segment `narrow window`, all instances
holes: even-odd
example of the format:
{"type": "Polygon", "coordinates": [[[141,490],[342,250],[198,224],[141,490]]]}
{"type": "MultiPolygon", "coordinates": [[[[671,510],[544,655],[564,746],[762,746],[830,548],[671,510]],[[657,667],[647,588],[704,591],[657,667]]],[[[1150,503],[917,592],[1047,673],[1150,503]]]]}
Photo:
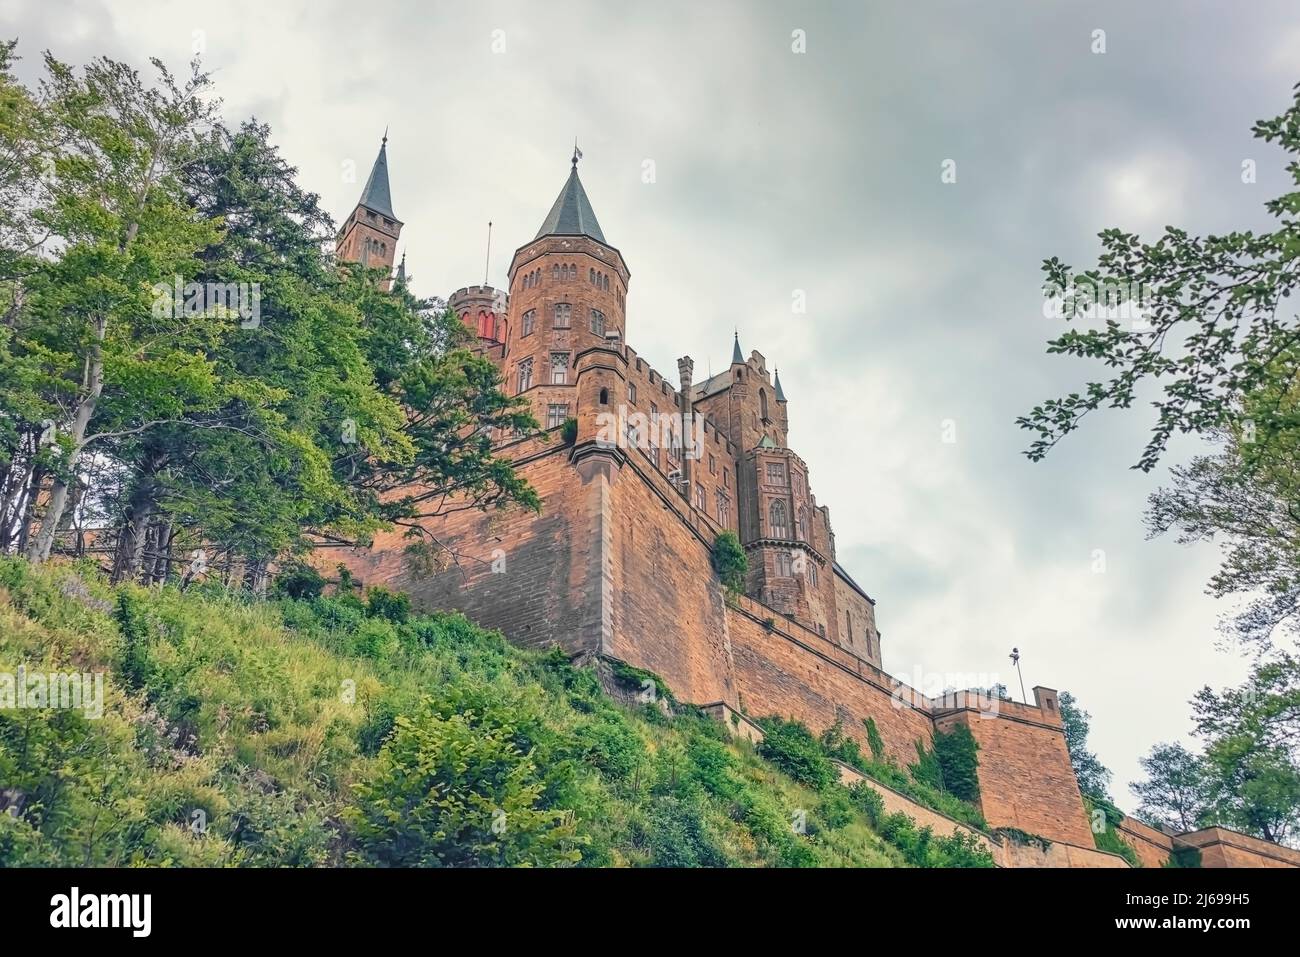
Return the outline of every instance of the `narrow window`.
{"type": "Polygon", "coordinates": [[[518,392],[523,392],[532,386],[533,367],[533,361],[531,357],[520,362],[518,366],[518,392]]]}
{"type": "Polygon", "coordinates": [[[604,337],[606,329],[605,318],[602,312],[598,310],[591,310],[590,324],[591,332],[596,335],[604,337]]]}
{"type": "Polygon", "coordinates": [[[770,536],[774,538],[783,539],[789,538],[788,518],[785,503],[780,500],[772,501],[769,511],[770,536]]]}
{"type": "Polygon", "coordinates": [[[571,305],[566,303],[560,303],[555,305],[554,310],[554,317],[553,328],[558,329],[566,329],[570,328],[571,305]]]}
{"type": "Polygon", "coordinates": [[[636,384],[629,382],[628,385],[628,401],[634,405],[636,402],[636,384]]]}
{"type": "Polygon", "coordinates": [[[522,336],[528,336],[533,333],[535,324],[535,310],[530,309],[525,312],[522,317],[522,336]]]}
{"type": "Polygon", "coordinates": [[[705,489],[702,483],[695,483],[695,506],[702,512],[706,511],[706,504],[705,489]]]}
{"type": "Polygon", "coordinates": [[[550,357],[551,365],[551,384],[566,384],[569,359],[569,353],[552,353],[550,357]]]}
{"type": "Polygon", "coordinates": [[[608,405],[608,388],[601,388],[599,395],[599,405],[608,405]]]}

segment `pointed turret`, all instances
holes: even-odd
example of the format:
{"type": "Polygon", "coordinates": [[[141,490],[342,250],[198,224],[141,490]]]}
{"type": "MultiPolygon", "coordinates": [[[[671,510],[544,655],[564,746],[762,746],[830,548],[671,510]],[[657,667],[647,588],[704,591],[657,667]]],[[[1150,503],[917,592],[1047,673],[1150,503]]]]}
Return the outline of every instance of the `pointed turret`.
{"type": "MultiPolygon", "coordinates": [[[[381,146],[358,202],[339,231],[336,247],[337,258],[342,262],[354,262],[368,268],[384,267],[391,271],[394,264],[397,241],[403,225],[393,212],[386,151],[387,135],[385,131],[381,146]]],[[[385,289],[390,284],[390,280],[384,280],[385,289]]]]}
{"type": "Polygon", "coordinates": [[[363,189],[359,204],[391,219],[397,218],[393,211],[389,181],[386,151],[387,131],[386,131],[369,177],[363,189]]]}
{"type": "Polygon", "coordinates": [[[775,371],[775,380],[774,384],[775,388],[775,396],[777,402],[786,402],[787,400],[782,387],[779,375],[779,369],[775,371]]]}
{"type": "Polygon", "coordinates": [[[577,162],[582,153],[575,151],[570,175],[538,232],[535,239],[550,235],[580,235],[587,236],[603,244],[607,244],[588,198],[577,173],[577,162]]]}
{"type": "Polygon", "coordinates": [[[745,361],[738,341],[738,330],[736,330],[733,346],[732,364],[744,364],[745,361]]]}

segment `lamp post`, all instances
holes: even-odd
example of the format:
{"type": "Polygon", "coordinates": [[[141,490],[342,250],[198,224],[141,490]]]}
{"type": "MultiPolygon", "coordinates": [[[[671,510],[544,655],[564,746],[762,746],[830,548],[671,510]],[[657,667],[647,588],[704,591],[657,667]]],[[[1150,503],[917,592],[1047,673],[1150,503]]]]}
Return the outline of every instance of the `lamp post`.
{"type": "Polygon", "coordinates": [[[1022,699],[1027,704],[1027,697],[1025,693],[1023,682],[1023,676],[1020,669],[1020,654],[1018,648],[1013,647],[1010,655],[1010,659],[1016,668],[1020,683],[1022,694],[1022,699]]]}

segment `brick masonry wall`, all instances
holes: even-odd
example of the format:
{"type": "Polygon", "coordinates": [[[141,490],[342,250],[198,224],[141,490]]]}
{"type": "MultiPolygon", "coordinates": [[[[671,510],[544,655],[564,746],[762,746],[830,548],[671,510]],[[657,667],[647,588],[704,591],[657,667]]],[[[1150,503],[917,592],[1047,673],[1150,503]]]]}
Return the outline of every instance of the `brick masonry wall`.
{"type": "Polygon", "coordinates": [[[459,555],[459,567],[453,565],[429,575],[417,574],[404,551],[409,543],[398,531],[380,534],[369,549],[324,548],[316,551],[313,562],[327,574],[343,562],[364,586],[378,585],[410,593],[413,603],[422,610],[458,609],[486,627],[499,629],[518,644],[532,646],[562,645],[571,653],[600,651],[591,629],[600,616],[599,593],[588,569],[596,546],[590,509],[591,489],[568,463],[568,451],[555,441],[541,457],[520,466],[520,474],[541,494],[544,504],[541,515],[515,509],[502,512],[463,511],[424,522],[441,544],[459,555]]]}
{"type": "Polygon", "coordinates": [[[1202,854],[1202,867],[1208,868],[1229,867],[1300,867],[1300,851],[1277,845],[1218,827],[1212,827],[1178,836],[1178,841],[1199,848],[1202,854]]]}
{"type": "Polygon", "coordinates": [[[916,741],[931,744],[933,725],[927,713],[910,707],[895,707],[889,677],[830,642],[751,601],[742,599],[737,609],[729,609],[728,624],[741,704],[744,712],[756,716],[777,715],[802,721],[817,733],[841,720],[845,733],[858,740],[864,752],[869,754],[863,721],[870,716],[876,721],[888,756],[903,767],[917,760],[916,741]],[[764,619],[773,619],[770,629],[764,619]]]}
{"type": "Polygon", "coordinates": [[[1118,827],[1121,838],[1133,847],[1143,867],[1163,867],[1168,860],[1173,848],[1173,839],[1168,835],[1133,818],[1125,817],[1118,827]]]}
{"type": "Polygon", "coordinates": [[[1006,703],[994,718],[981,716],[988,713],[969,708],[940,714],[935,723],[940,730],[948,731],[957,723],[966,724],[979,746],[979,777],[982,812],[992,828],[1013,827],[1029,833],[1086,848],[1095,846],[1059,723],[1056,727],[1028,716],[1040,713],[1038,709],[1006,703]]]}

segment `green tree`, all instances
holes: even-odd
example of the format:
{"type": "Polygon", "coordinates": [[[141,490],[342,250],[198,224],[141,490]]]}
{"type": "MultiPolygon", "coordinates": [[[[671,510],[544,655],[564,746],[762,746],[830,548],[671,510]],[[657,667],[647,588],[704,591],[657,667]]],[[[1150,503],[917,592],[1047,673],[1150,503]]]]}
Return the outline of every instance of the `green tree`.
{"type": "MultiPolygon", "coordinates": [[[[1067,322],[1093,315],[1099,299],[1106,305],[1140,305],[1140,318],[1126,323],[1112,316],[1101,327],[1069,331],[1048,343],[1048,352],[1098,361],[1116,371],[1108,380],[1089,382],[1084,390],[1044,402],[1016,421],[1037,436],[1025,453],[1034,461],[1042,458],[1089,413],[1102,407],[1129,408],[1148,379],[1161,382],[1152,434],[1135,467],[1153,469],[1174,433],[1203,432],[1243,422],[1243,401],[1249,396],[1275,388],[1288,389],[1300,368],[1295,347],[1300,325],[1287,302],[1300,279],[1300,189],[1268,201],[1265,208],[1278,222],[1273,232],[1238,231],[1198,238],[1170,225],[1155,242],[1145,242],[1115,227],[1099,233],[1103,250],[1096,267],[1077,276],[1055,256],[1043,262],[1047,292],[1060,297],[1067,322]]],[[[1252,133],[1265,142],[1277,144],[1291,156],[1286,168],[1295,184],[1300,184],[1300,87],[1297,83],[1292,106],[1276,118],[1256,122],[1252,133]]],[[[1258,410],[1252,426],[1261,444],[1270,444],[1284,434],[1289,421],[1258,410]]]]}
{"type": "Polygon", "coordinates": [[[723,531],[715,538],[712,554],[712,563],[725,588],[732,594],[741,594],[744,590],[748,567],[748,558],[735,533],[730,531],[723,531]]]}
{"type": "Polygon", "coordinates": [[[1146,780],[1134,783],[1130,786],[1141,802],[1136,814],[1138,818],[1155,827],[1167,827],[1179,832],[1191,831],[1199,827],[1207,809],[1206,790],[1207,786],[1206,775],[1199,758],[1181,745],[1176,744],[1157,744],[1139,763],[1147,776],[1146,780]]]}
{"type": "Polygon", "coordinates": [[[1084,796],[1109,801],[1108,788],[1112,774],[1087,747],[1087,739],[1090,729],[1091,714],[1079,707],[1075,698],[1068,692],[1062,692],[1059,698],[1060,711],[1067,748],[1080,790],[1084,796]]]}

